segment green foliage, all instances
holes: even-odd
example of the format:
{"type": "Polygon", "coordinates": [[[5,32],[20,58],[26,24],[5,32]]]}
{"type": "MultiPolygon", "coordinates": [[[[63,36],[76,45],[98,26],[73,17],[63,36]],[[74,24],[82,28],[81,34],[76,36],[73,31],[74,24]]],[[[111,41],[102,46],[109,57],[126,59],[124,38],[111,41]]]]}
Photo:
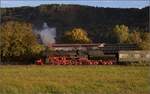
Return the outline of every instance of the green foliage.
{"type": "Polygon", "coordinates": [[[127,42],[129,35],[129,30],[127,26],[123,25],[116,25],[113,30],[113,32],[115,36],[116,37],[118,42],[120,43],[124,43],[127,42]]]}
{"type": "Polygon", "coordinates": [[[32,31],[32,25],[27,23],[21,22],[17,22],[12,21],[2,24],[1,29],[0,35],[1,39],[0,44],[0,48],[1,56],[7,58],[5,59],[9,60],[9,58],[14,58],[24,56],[22,57],[26,56],[29,57],[33,54],[35,53],[38,54],[41,50],[42,49],[41,46],[38,45],[36,38],[32,31]]]}
{"type": "Polygon", "coordinates": [[[86,31],[80,28],[75,28],[71,31],[65,32],[63,39],[64,39],[64,42],[69,43],[91,43],[91,41],[88,37],[88,35],[86,31]]]}

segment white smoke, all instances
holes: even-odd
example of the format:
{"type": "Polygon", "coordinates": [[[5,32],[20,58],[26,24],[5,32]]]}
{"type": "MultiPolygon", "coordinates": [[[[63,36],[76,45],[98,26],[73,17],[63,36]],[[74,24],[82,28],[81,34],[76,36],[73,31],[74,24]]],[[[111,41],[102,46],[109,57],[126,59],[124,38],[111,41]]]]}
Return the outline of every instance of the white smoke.
{"type": "Polygon", "coordinates": [[[43,44],[47,46],[53,43],[55,43],[56,33],[56,28],[53,27],[53,28],[48,27],[47,23],[46,22],[44,23],[43,24],[42,30],[38,31],[37,33],[39,34],[43,44]]]}

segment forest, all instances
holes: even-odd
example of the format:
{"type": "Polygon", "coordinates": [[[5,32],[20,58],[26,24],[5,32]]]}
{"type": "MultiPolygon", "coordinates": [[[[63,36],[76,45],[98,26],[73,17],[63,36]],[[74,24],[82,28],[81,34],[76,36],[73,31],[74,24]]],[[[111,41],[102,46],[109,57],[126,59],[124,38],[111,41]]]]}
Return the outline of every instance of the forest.
{"type": "Polygon", "coordinates": [[[116,42],[112,36],[112,29],[117,25],[125,25],[129,27],[130,31],[134,31],[135,30],[139,32],[148,32],[149,28],[148,29],[149,11],[149,6],[141,9],[131,8],[112,8],[94,7],[88,6],[78,5],[50,4],[52,5],[42,5],[35,7],[27,7],[29,6],[10,8],[0,8],[1,14],[1,22],[2,24],[7,22],[8,21],[17,21],[29,23],[33,25],[33,28],[40,29],[42,28],[42,24],[45,22],[51,27],[56,27],[57,31],[57,35],[56,40],[57,43],[63,43],[62,38],[63,33],[66,31],[72,30],[74,28],[81,28],[85,29],[92,42],[96,43],[103,42],[110,43],[114,43],[116,42]]]}

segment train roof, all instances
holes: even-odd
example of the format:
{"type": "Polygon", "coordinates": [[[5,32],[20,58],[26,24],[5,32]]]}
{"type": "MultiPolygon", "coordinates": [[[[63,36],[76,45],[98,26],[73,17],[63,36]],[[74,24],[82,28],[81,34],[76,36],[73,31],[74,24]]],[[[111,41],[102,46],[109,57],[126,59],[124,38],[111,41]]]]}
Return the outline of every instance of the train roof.
{"type": "Polygon", "coordinates": [[[63,56],[67,56],[70,55],[68,56],[76,55],[76,52],[74,51],[53,51],[48,54],[50,55],[63,56]]]}
{"type": "Polygon", "coordinates": [[[104,55],[103,51],[97,50],[89,50],[88,53],[89,55],[96,56],[104,55]]]}
{"type": "Polygon", "coordinates": [[[94,44],[52,44],[48,46],[51,47],[112,47],[125,46],[125,47],[128,46],[126,47],[130,46],[134,47],[138,45],[134,44],[110,44],[100,43],[96,43],[94,44]]]}
{"type": "Polygon", "coordinates": [[[100,44],[53,44],[49,46],[52,47],[83,47],[94,46],[98,46],[100,44]]]}

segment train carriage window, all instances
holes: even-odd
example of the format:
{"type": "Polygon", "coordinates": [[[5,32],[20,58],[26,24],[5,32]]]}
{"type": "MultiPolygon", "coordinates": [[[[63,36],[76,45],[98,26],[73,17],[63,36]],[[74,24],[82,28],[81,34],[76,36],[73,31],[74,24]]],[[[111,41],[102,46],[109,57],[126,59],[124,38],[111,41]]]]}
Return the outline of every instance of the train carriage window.
{"type": "Polygon", "coordinates": [[[119,54],[119,58],[127,58],[128,56],[128,54],[119,54]]]}
{"type": "Polygon", "coordinates": [[[150,58],[150,54],[148,54],[147,53],[146,58],[150,58]]]}
{"type": "Polygon", "coordinates": [[[134,57],[136,58],[140,58],[141,57],[140,54],[135,54],[134,57]]]}

